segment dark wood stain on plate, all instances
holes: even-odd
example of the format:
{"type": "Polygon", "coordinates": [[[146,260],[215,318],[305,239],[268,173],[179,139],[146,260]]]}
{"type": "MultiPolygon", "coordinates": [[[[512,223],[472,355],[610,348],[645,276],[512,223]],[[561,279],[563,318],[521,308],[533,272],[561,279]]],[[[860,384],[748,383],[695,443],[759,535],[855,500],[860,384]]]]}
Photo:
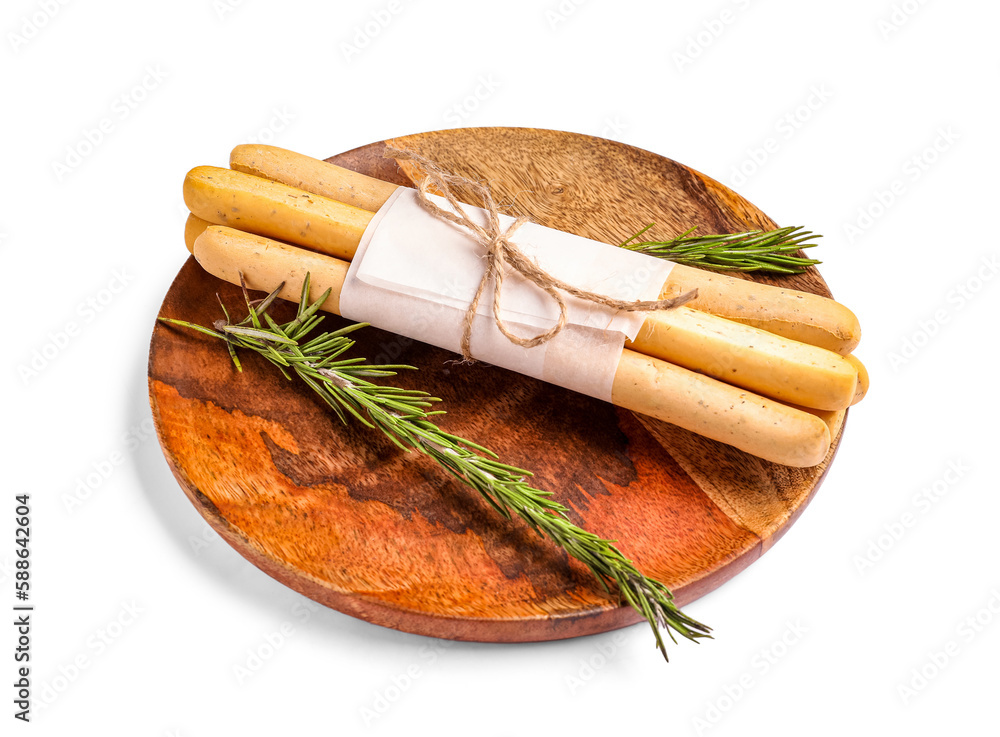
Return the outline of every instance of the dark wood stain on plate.
{"type": "MultiPolygon", "coordinates": [[[[214,528],[245,557],[278,580],[326,605],[379,624],[431,636],[484,641],[548,640],[599,632],[637,622],[638,615],[610,600],[581,565],[517,521],[501,520],[477,494],[445,476],[427,459],[401,452],[384,438],[357,425],[346,426],[301,384],[288,382],[261,358],[246,355],[243,374],[235,371],[223,346],[206,337],[159,324],[153,330],[149,367],[150,398],[161,445],[182,489],[214,528]]],[[[535,482],[568,506],[575,521],[614,540],[644,571],[665,581],[683,604],[711,590],[746,567],[794,521],[820,482],[832,457],[815,469],[795,470],[779,467],[673,427],[494,367],[457,365],[450,353],[373,329],[359,331],[357,355],[420,367],[396,377],[400,385],[422,388],[443,399],[442,427],[493,447],[503,460],[535,471],[535,482]]],[[[705,233],[771,226],[771,221],[741,197],[688,167],[639,149],[597,138],[543,130],[486,128],[435,132],[395,139],[392,144],[412,148],[467,176],[487,179],[504,203],[546,225],[615,243],[652,221],[663,238],[698,224],[705,233]]],[[[240,304],[239,290],[210,277],[191,258],[181,269],[163,303],[161,314],[208,325],[219,317],[215,292],[230,306],[240,304]]],[[[420,173],[410,164],[385,160],[382,141],[332,158],[339,164],[404,185],[420,173]]],[[[828,295],[820,275],[815,271],[780,283],[828,295]]],[[[276,317],[288,319],[292,306],[280,305],[276,317]]],[[[344,323],[331,315],[326,328],[344,323]]]]}

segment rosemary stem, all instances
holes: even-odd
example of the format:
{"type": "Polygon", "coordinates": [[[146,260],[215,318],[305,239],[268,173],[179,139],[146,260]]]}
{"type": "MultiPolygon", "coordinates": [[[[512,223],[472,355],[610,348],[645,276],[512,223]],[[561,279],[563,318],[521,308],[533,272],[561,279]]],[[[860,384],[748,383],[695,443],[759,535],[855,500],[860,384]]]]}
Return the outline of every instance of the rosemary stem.
{"type": "Polygon", "coordinates": [[[430,408],[440,400],[424,392],[376,384],[363,377],[395,375],[396,371],[413,367],[398,365],[371,365],[358,358],[335,359],[355,345],[346,335],[363,324],[320,335],[304,343],[305,336],[315,328],[321,318],[312,319],[328,293],[309,303],[309,275],[305,278],[297,318],[280,326],[265,312],[284,285],[257,304],[251,301],[244,285],[248,316],[235,325],[228,318],[215,322],[213,330],[175,319],[159,318],[165,322],[195,330],[224,341],[238,369],[237,350],[253,350],[277,366],[286,376],[297,375],[327,403],[345,424],[349,415],[368,427],[382,431],[398,448],[423,454],[461,482],[478,492],[499,514],[508,519],[515,514],[542,538],[548,538],[586,566],[608,592],[616,588],[620,599],[639,612],[652,628],[657,648],[667,657],[662,630],[676,643],[675,633],[692,640],[710,636],[710,629],[678,610],[666,585],[641,573],[613,542],[591,533],[569,521],[569,510],[545,491],[528,484],[531,472],[500,462],[493,451],[443,430],[427,418],[444,413],[430,408]]]}
{"type": "Polygon", "coordinates": [[[796,274],[804,272],[808,267],[822,263],[818,260],[797,255],[799,250],[817,246],[813,241],[820,236],[796,226],[767,231],[758,230],[732,234],[693,236],[694,227],[672,239],[659,241],[652,240],[640,241],[635,240],[651,228],[651,223],[621,243],[620,247],[687,265],[711,269],[784,274],[796,274]]]}

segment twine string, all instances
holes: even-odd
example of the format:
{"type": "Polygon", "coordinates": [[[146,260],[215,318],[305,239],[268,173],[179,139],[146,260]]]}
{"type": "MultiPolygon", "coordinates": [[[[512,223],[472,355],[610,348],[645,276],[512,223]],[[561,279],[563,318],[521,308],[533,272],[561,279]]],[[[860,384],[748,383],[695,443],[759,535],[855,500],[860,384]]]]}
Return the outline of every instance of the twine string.
{"type": "Polygon", "coordinates": [[[461,347],[463,358],[468,361],[474,360],[470,346],[473,323],[479,305],[492,278],[494,283],[492,311],[496,327],[512,343],[527,348],[538,346],[552,339],[564,329],[568,319],[566,303],[562,293],[616,310],[632,312],[672,309],[697,297],[697,290],[691,290],[674,297],[649,301],[622,300],[582,289],[554,277],[525,255],[511,239],[519,228],[530,220],[524,216],[518,216],[505,231],[500,221],[500,212],[487,184],[445,171],[434,162],[414,152],[387,146],[384,156],[392,159],[413,161],[423,169],[424,175],[417,188],[419,204],[432,215],[467,230],[476,242],[482,246],[486,265],[477,290],[465,314],[461,347]],[[554,326],[529,338],[518,336],[508,328],[501,316],[502,288],[508,267],[548,294],[559,307],[559,318],[554,326]],[[485,226],[470,218],[454,194],[453,187],[461,188],[479,198],[488,221],[485,226]],[[429,197],[432,187],[446,199],[452,210],[443,209],[429,197]]]}

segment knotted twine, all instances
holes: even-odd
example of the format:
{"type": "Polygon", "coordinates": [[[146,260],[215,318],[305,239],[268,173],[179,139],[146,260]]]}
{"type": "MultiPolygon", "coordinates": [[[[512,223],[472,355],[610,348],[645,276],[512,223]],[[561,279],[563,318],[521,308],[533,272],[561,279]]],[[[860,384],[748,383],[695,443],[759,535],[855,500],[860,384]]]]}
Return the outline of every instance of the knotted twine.
{"type": "Polygon", "coordinates": [[[465,229],[483,247],[486,266],[477,290],[465,314],[460,350],[466,362],[474,360],[470,345],[473,322],[480,302],[489,284],[493,280],[493,316],[497,329],[512,343],[527,348],[544,344],[560,333],[568,323],[567,305],[561,292],[589,302],[628,312],[667,310],[681,305],[697,297],[697,288],[671,298],[648,301],[621,300],[578,288],[551,275],[526,256],[511,239],[517,230],[530,220],[525,216],[519,215],[505,231],[501,227],[499,209],[488,186],[484,183],[445,171],[432,161],[414,152],[387,146],[384,155],[388,158],[413,161],[422,167],[425,175],[417,187],[419,204],[432,215],[465,229]],[[547,293],[559,307],[559,319],[553,327],[530,338],[518,336],[509,330],[500,314],[502,287],[508,266],[527,280],[547,293]],[[461,188],[482,199],[482,209],[487,213],[487,225],[481,225],[469,217],[452,190],[452,186],[461,188]],[[447,200],[453,211],[439,207],[429,196],[432,187],[447,200]]]}

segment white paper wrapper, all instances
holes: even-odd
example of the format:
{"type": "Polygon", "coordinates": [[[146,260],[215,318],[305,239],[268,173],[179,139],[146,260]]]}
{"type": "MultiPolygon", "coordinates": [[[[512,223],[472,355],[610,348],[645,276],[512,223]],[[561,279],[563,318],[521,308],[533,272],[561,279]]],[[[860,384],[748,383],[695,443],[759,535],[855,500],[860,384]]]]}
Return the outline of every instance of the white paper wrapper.
{"type": "MultiPolygon", "coordinates": [[[[420,205],[415,189],[399,188],[380,209],[366,230],[353,260],[339,300],[342,316],[459,353],[465,315],[479,285],[485,266],[483,247],[461,228],[433,216],[420,205]]],[[[492,314],[492,284],[478,307],[471,336],[471,350],[474,358],[608,401],[626,337],[633,340],[645,319],[645,312],[623,312],[565,295],[568,323],[552,340],[530,349],[513,344],[497,330],[492,314]]],[[[511,241],[550,274],[581,289],[623,300],[656,300],[673,264],[529,222],[516,231],[511,241]]],[[[513,271],[503,281],[501,317],[513,332],[530,338],[558,323],[559,308],[549,295],[513,271]]],[[[465,212],[485,225],[488,216],[482,209],[465,206],[465,212]]],[[[439,207],[450,208],[445,198],[434,197],[439,207]]],[[[513,218],[501,216],[503,230],[513,222],[513,218]]]]}

